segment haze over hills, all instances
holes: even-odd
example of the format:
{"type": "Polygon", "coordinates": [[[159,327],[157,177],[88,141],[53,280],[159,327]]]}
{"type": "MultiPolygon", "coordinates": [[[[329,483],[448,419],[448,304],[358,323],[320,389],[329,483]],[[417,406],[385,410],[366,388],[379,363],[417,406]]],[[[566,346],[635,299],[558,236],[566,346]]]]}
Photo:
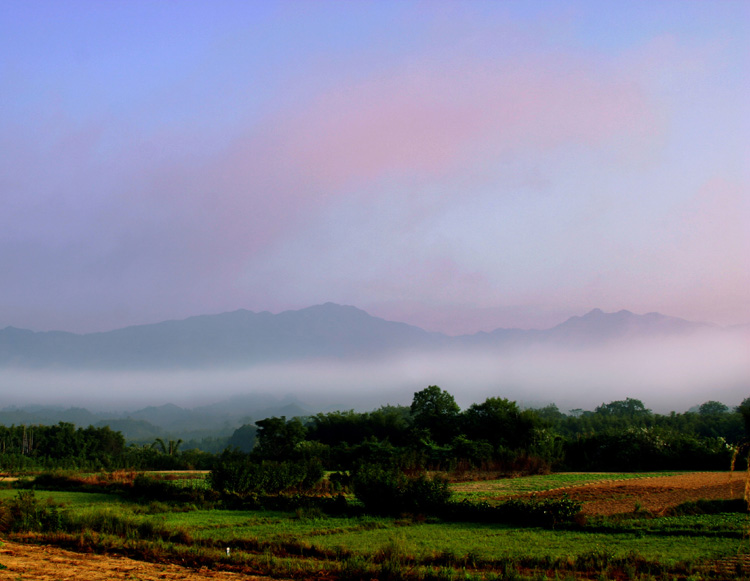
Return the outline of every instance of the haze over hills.
{"type": "Polygon", "coordinates": [[[158,409],[159,425],[199,426],[211,417],[220,422],[270,409],[297,402],[313,412],[330,409],[373,409],[386,404],[409,404],[414,392],[434,383],[453,393],[459,405],[466,406],[489,397],[504,397],[530,405],[556,403],[563,409],[592,409],[603,402],[630,397],[641,398],[652,409],[666,411],[677,410],[715,399],[734,406],[750,394],[750,337],[745,326],[725,328],[652,313],[639,315],[626,310],[608,314],[596,309],[545,330],[503,329],[453,337],[375,317],[357,308],[330,303],[276,314],[243,310],[88,334],[31,331],[7,327],[0,331],[0,407],[51,404],[97,411],[146,409],[129,417],[129,429],[140,430],[134,422],[149,422],[148,408],[172,404],[201,411],[190,415],[176,409],[173,422],[166,407],[158,409]]]}
{"type": "Polygon", "coordinates": [[[286,311],[279,314],[241,310],[215,315],[196,316],[184,320],[129,327],[101,333],[77,334],[62,332],[36,332],[8,327],[0,331],[0,365],[7,367],[32,367],[134,369],[223,367],[317,359],[359,360],[411,352],[431,352],[456,348],[491,348],[538,343],[555,343],[575,345],[595,344],[605,341],[687,334],[710,326],[656,313],[637,315],[625,310],[614,313],[603,313],[599,308],[546,330],[498,329],[492,332],[454,337],[375,317],[355,307],[329,303],[295,311],[286,311]]]}
{"type": "Polygon", "coordinates": [[[134,410],[106,411],[93,412],[83,408],[65,408],[58,406],[28,405],[21,407],[12,406],[0,409],[0,425],[53,425],[63,421],[83,427],[91,425],[98,427],[106,426],[123,433],[127,440],[150,443],[157,437],[178,438],[188,441],[230,436],[236,428],[267,417],[278,416],[294,417],[310,415],[322,410],[307,407],[301,401],[265,396],[234,397],[211,405],[188,408],[167,404],[134,410]]]}

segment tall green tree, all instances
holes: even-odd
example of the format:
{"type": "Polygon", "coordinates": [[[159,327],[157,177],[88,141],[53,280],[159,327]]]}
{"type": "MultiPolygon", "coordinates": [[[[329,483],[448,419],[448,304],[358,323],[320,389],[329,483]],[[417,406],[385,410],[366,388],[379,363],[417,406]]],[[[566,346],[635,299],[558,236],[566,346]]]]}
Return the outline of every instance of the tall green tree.
{"type": "Polygon", "coordinates": [[[708,416],[722,414],[729,412],[729,408],[724,404],[720,402],[711,400],[704,403],[700,405],[699,410],[699,414],[702,416],[708,416]]]}
{"type": "Polygon", "coordinates": [[[619,400],[598,406],[595,410],[596,413],[606,416],[613,416],[630,419],[643,418],[647,417],[651,415],[651,410],[647,409],[641,400],[632,398],[627,398],[624,400],[619,400]]]}
{"type": "Polygon", "coordinates": [[[453,396],[436,385],[432,385],[414,394],[413,400],[410,408],[413,420],[413,426],[418,430],[422,431],[435,442],[443,444],[450,442],[458,433],[458,424],[460,409],[453,396]]]}
{"type": "Polygon", "coordinates": [[[746,437],[750,440],[750,397],[744,399],[740,405],[736,409],[741,415],[744,421],[746,437]]]}
{"type": "Polygon", "coordinates": [[[463,414],[464,433],[473,440],[485,441],[491,444],[496,451],[501,448],[518,449],[530,446],[533,440],[535,430],[539,422],[538,417],[530,410],[522,411],[516,403],[505,398],[491,397],[479,404],[472,404],[463,414]]]}
{"type": "Polygon", "coordinates": [[[251,452],[255,444],[256,440],[257,427],[252,424],[244,424],[235,430],[227,442],[228,446],[236,448],[246,453],[251,452]]]}
{"type": "Polygon", "coordinates": [[[298,445],[305,440],[307,429],[298,417],[287,421],[285,416],[268,418],[256,422],[257,430],[255,447],[252,453],[262,458],[277,460],[285,460],[295,458],[298,445]]]}

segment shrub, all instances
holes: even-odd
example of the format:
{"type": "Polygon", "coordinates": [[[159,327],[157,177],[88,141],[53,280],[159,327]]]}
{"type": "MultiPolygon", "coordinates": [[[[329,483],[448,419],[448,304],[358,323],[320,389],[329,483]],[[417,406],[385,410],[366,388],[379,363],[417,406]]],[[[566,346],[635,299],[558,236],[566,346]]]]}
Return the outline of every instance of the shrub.
{"type": "Polygon", "coordinates": [[[356,496],[364,505],[367,510],[375,513],[388,514],[397,514],[405,512],[433,512],[441,509],[449,501],[451,493],[446,480],[440,477],[428,478],[423,474],[416,477],[409,477],[395,469],[375,465],[360,468],[353,477],[352,485],[356,496]]]}
{"type": "Polygon", "coordinates": [[[220,457],[214,469],[209,476],[209,484],[214,491],[236,494],[241,496],[253,493],[261,494],[266,493],[276,494],[291,489],[308,490],[316,485],[324,477],[324,472],[321,462],[316,459],[278,462],[265,460],[260,462],[253,461],[250,456],[236,450],[226,450],[220,457]]]}
{"type": "Polygon", "coordinates": [[[198,504],[206,504],[216,500],[216,495],[213,491],[205,489],[180,486],[172,482],[141,474],[136,476],[131,486],[123,488],[127,494],[142,501],[179,502],[198,504]]]}
{"type": "Polygon", "coordinates": [[[748,512],[748,508],[744,499],[701,499],[699,500],[686,502],[670,508],[666,512],[666,516],[689,515],[711,514],[728,513],[744,513],[748,512]]]}
{"type": "Polygon", "coordinates": [[[334,491],[340,492],[348,490],[351,484],[352,479],[350,475],[344,472],[334,472],[329,475],[328,479],[332,486],[334,491]]]}
{"type": "Polygon", "coordinates": [[[50,500],[43,502],[36,498],[33,490],[23,490],[18,492],[17,496],[9,501],[0,504],[0,529],[6,532],[36,532],[57,531],[63,529],[63,515],[58,506],[50,500]]]}
{"type": "Polygon", "coordinates": [[[581,511],[581,503],[568,498],[536,500],[533,496],[530,500],[512,499],[497,505],[491,505],[485,502],[476,502],[464,501],[453,503],[449,503],[441,513],[442,516],[451,520],[482,522],[499,522],[530,526],[546,526],[575,521],[581,511]]]}

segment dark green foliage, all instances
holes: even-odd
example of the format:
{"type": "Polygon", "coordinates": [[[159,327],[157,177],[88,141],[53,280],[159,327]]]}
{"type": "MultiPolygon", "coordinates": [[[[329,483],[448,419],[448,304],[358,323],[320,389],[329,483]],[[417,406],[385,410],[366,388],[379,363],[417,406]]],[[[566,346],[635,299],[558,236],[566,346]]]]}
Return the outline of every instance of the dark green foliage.
{"type": "Polygon", "coordinates": [[[444,444],[449,442],[457,435],[459,428],[458,424],[460,409],[452,395],[437,386],[432,385],[414,394],[413,400],[410,408],[414,426],[417,430],[421,430],[426,437],[438,443],[444,444]]]}
{"type": "Polygon", "coordinates": [[[113,431],[108,427],[99,427],[77,428],[71,423],[61,422],[52,426],[0,426],[0,459],[3,468],[49,467],[74,468],[87,467],[99,469],[111,469],[123,466],[125,447],[125,440],[121,433],[113,431]]]}
{"type": "Polygon", "coordinates": [[[316,459],[293,461],[256,460],[252,455],[245,454],[235,449],[229,449],[224,451],[209,476],[209,484],[214,491],[246,495],[251,493],[274,494],[291,489],[306,490],[312,488],[323,478],[324,472],[322,464],[316,459]]]}
{"type": "Polygon", "coordinates": [[[671,508],[666,511],[666,516],[689,515],[711,514],[730,513],[747,513],[748,509],[747,502],[743,499],[703,499],[696,501],[687,502],[671,508]]]}
{"type": "Polygon", "coordinates": [[[580,512],[582,504],[569,498],[565,497],[561,499],[545,499],[539,500],[533,499],[529,500],[515,499],[504,502],[497,507],[501,517],[508,522],[523,524],[529,524],[552,525],[560,523],[573,521],[580,512]]]}
{"type": "Polygon", "coordinates": [[[430,513],[441,509],[449,501],[451,493],[446,480],[439,477],[429,478],[423,474],[416,477],[409,477],[397,469],[378,465],[367,465],[359,468],[353,476],[352,485],[355,495],[364,505],[367,511],[378,514],[423,513],[430,513]]]}
{"type": "Polygon", "coordinates": [[[466,435],[462,434],[453,439],[452,446],[452,454],[455,458],[468,461],[473,466],[477,467],[491,460],[493,456],[493,447],[489,442],[480,440],[480,441],[469,439],[466,435]]]}
{"type": "Polygon", "coordinates": [[[251,452],[255,444],[256,440],[257,427],[251,424],[245,424],[235,430],[232,435],[228,440],[227,447],[231,447],[236,448],[243,452],[247,453],[251,452]]]}
{"type": "Polygon", "coordinates": [[[720,438],[703,438],[670,430],[654,428],[631,428],[626,430],[592,434],[580,437],[566,445],[565,456],[565,465],[568,469],[581,471],[596,470],[627,471],[652,470],[723,470],[730,466],[733,450],[720,438]]]}
{"type": "Polygon", "coordinates": [[[35,497],[33,490],[20,491],[16,498],[0,503],[0,529],[4,532],[35,532],[46,533],[90,531],[115,535],[125,538],[137,538],[155,540],[168,540],[186,542],[191,540],[185,531],[168,527],[162,521],[138,518],[116,510],[106,509],[72,516],[51,500],[41,501],[35,497]]]}
{"type": "Polygon", "coordinates": [[[566,497],[559,499],[512,499],[497,505],[491,505],[485,502],[472,502],[466,501],[451,503],[444,508],[440,515],[450,520],[501,523],[509,523],[527,526],[550,526],[574,521],[581,510],[581,503],[566,497]]]}
{"type": "Polygon", "coordinates": [[[737,407],[737,411],[741,416],[743,420],[745,429],[745,434],[748,439],[750,439],[750,397],[743,399],[741,404],[737,407]]]}
{"type": "Polygon", "coordinates": [[[187,503],[202,505],[217,500],[217,496],[213,491],[204,489],[179,486],[172,481],[156,478],[142,474],[138,474],[130,486],[122,486],[123,491],[129,496],[140,501],[153,501],[187,503]]]}
{"type": "Polygon", "coordinates": [[[729,408],[723,403],[711,400],[704,403],[700,405],[699,410],[699,414],[702,416],[711,416],[720,414],[724,414],[729,412],[729,408]]]}
{"type": "Polygon", "coordinates": [[[329,475],[328,480],[332,485],[335,491],[343,491],[348,490],[351,484],[352,480],[351,475],[344,472],[334,472],[329,475]]]}
{"type": "Polygon", "coordinates": [[[479,404],[474,404],[465,411],[462,418],[464,432],[470,439],[489,443],[495,451],[528,449],[534,441],[534,435],[540,424],[538,417],[530,410],[521,411],[516,403],[503,398],[492,397],[479,404]]]}
{"type": "Polygon", "coordinates": [[[179,448],[182,443],[182,439],[174,440],[170,439],[166,441],[161,438],[156,438],[151,447],[162,453],[171,456],[176,456],[178,452],[179,448]]]}
{"type": "MultiPolygon", "coordinates": [[[[640,400],[629,398],[599,405],[595,411],[574,410],[566,416],[552,404],[539,410],[522,410],[514,401],[494,396],[461,411],[451,394],[433,385],[415,393],[411,406],[385,406],[368,414],[351,411],[318,414],[305,423],[299,418],[272,417],[237,429],[231,439],[243,453],[250,453],[251,466],[193,448],[182,451],[180,439],[157,438],[152,445],[125,445],[123,435],[106,427],[77,428],[65,421],[52,426],[0,426],[0,470],[9,473],[38,470],[82,469],[90,471],[216,469],[216,486],[221,490],[244,491],[256,490],[275,491],[310,486],[320,469],[350,472],[363,463],[393,466],[403,471],[438,470],[458,472],[475,469],[505,473],[537,473],[558,470],[703,470],[726,469],[731,463],[732,448],[745,441],[745,429],[750,430],[750,397],[732,411],[722,402],[706,401],[690,413],[653,414],[640,400]]],[[[737,468],[745,462],[743,454],[737,468]]]]}
{"type": "Polygon", "coordinates": [[[253,485],[252,477],[253,477],[252,465],[248,455],[236,449],[227,448],[220,456],[208,478],[211,488],[216,491],[221,492],[243,493],[252,489],[253,485]]]}
{"type": "Polygon", "coordinates": [[[411,412],[409,408],[402,406],[384,406],[372,412],[358,413],[353,411],[322,413],[315,415],[307,426],[308,431],[307,435],[308,439],[318,441],[332,447],[342,443],[353,444],[367,440],[388,440],[392,445],[400,446],[408,443],[411,424],[411,412]]]}
{"type": "Polygon", "coordinates": [[[612,416],[631,419],[647,417],[651,415],[651,411],[645,408],[645,406],[639,399],[627,398],[624,400],[613,401],[607,404],[602,404],[595,409],[595,413],[607,416],[612,416]]]}
{"type": "Polygon", "coordinates": [[[297,447],[305,438],[307,430],[298,417],[288,421],[285,416],[264,419],[257,422],[256,444],[253,453],[261,458],[280,460],[285,460],[297,457],[297,447]]]}
{"type": "Polygon", "coordinates": [[[36,532],[61,530],[63,526],[63,518],[59,506],[50,501],[43,502],[36,498],[33,490],[23,490],[18,492],[16,497],[0,504],[0,529],[4,532],[36,532]]]}

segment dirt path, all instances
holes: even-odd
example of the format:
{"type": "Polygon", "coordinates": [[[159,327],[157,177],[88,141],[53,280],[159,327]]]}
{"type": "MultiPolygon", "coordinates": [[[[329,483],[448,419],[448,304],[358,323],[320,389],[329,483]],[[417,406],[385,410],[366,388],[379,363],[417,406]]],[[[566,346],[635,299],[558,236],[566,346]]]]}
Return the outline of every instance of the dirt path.
{"type": "Polygon", "coordinates": [[[703,499],[720,499],[743,498],[746,474],[742,472],[706,472],[670,476],[625,480],[617,482],[597,483],[544,492],[535,494],[539,498],[555,498],[567,494],[570,498],[583,502],[582,510],[585,515],[609,515],[635,511],[636,507],[658,514],[669,508],[685,502],[703,499]]]}
{"type": "Polygon", "coordinates": [[[51,546],[15,543],[3,540],[0,546],[0,565],[6,568],[0,569],[0,580],[5,581],[110,581],[114,580],[141,581],[197,581],[210,580],[217,581],[262,580],[267,578],[249,576],[236,573],[204,569],[196,570],[170,564],[157,564],[139,561],[124,557],[77,553],[51,546]]]}

